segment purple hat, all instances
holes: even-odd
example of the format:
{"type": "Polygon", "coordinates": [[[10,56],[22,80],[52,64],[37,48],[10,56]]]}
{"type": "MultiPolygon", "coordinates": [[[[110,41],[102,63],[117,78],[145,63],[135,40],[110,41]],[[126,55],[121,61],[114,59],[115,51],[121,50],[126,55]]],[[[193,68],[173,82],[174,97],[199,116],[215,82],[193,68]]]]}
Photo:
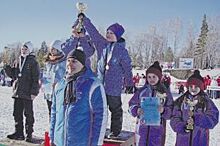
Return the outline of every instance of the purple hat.
{"type": "Polygon", "coordinates": [[[117,40],[119,40],[124,32],[125,31],[122,25],[121,25],[117,23],[110,25],[107,30],[111,30],[116,36],[117,40]]]}

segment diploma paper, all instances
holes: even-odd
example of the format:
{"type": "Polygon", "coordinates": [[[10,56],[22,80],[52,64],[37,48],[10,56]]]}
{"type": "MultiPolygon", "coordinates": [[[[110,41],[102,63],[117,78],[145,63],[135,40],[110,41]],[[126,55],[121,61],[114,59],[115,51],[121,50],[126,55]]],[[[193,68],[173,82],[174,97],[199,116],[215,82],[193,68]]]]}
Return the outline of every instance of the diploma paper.
{"type": "Polygon", "coordinates": [[[142,117],[141,118],[141,122],[145,124],[146,125],[152,125],[157,126],[155,125],[160,125],[160,114],[158,110],[158,108],[160,104],[160,99],[157,97],[146,97],[142,99],[141,104],[141,108],[143,109],[144,113],[142,117]]]}

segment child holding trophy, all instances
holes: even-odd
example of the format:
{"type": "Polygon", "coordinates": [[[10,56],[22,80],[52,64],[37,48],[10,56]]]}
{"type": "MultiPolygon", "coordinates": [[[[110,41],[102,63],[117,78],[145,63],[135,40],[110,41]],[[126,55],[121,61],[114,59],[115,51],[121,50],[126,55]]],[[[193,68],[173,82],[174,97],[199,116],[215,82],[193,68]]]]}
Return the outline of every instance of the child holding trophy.
{"type": "Polygon", "coordinates": [[[107,136],[110,138],[117,138],[119,135],[122,129],[123,112],[122,107],[121,95],[123,84],[123,79],[125,79],[125,83],[127,87],[133,86],[132,76],[132,72],[131,59],[125,46],[125,41],[122,37],[124,30],[123,26],[117,23],[115,23],[109,26],[106,31],[106,38],[102,36],[91,22],[89,18],[88,18],[82,13],[78,15],[80,21],[82,21],[84,26],[86,30],[90,36],[96,48],[98,57],[98,64],[97,71],[98,77],[104,85],[105,90],[107,97],[107,103],[109,107],[111,114],[111,124],[110,129],[111,133],[107,136]]]}
{"type": "Polygon", "coordinates": [[[132,116],[137,117],[136,134],[136,144],[140,146],[164,146],[165,142],[166,130],[166,120],[170,119],[172,112],[173,97],[169,89],[166,88],[161,82],[162,74],[162,70],[160,66],[158,61],[157,61],[147,69],[146,74],[147,82],[143,87],[136,91],[136,92],[129,102],[129,112],[130,112],[132,116]]]}
{"type": "Polygon", "coordinates": [[[176,146],[208,146],[209,144],[209,129],[212,129],[217,125],[219,117],[219,112],[216,106],[204,91],[204,81],[198,70],[195,70],[193,74],[188,78],[187,83],[187,91],[174,102],[173,117],[172,115],[171,121],[170,123],[172,128],[177,134],[176,142],[176,146]]]}

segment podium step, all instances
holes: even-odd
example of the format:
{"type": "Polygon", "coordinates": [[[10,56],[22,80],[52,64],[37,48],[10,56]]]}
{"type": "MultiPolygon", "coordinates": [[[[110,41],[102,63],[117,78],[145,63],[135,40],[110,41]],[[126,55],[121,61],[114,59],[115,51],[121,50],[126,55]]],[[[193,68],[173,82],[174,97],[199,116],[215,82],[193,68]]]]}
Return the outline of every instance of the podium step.
{"type": "MultiPolygon", "coordinates": [[[[103,146],[135,146],[135,136],[134,132],[133,132],[122,130],[120,134],[117,138],[118,139],[114,139],[106,138],[104,139],[104,143],[103,146]]],[[[105,138],[106,137],[109,135],[110,131],[111,130],[107,129],[105,134],[105,138]]]]}

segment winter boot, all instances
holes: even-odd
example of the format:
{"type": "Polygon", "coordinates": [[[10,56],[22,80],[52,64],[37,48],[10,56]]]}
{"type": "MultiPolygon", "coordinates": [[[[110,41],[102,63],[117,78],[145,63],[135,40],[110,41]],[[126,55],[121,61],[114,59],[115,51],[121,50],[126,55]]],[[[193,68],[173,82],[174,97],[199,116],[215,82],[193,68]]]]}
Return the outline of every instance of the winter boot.
{"type": "Polygon", "coordinates": [[[32,134],[27,134],[25,141],[28,142],[30,142],[31,144],[32,140],[32,134]]]}
{"type": "Polygon", "coordinates": [[[109,139],[118,139],[119,137],[120,136],[116,135],[112,132],[108,134],[107,137],[109,139]]]}
{"type": "Polygon", "coordinates": [[[15,132],[15,133],[8,135],[7,134],[7,138],[15,140],[24,140],[25,138],[23,133],[15,132]]]}

